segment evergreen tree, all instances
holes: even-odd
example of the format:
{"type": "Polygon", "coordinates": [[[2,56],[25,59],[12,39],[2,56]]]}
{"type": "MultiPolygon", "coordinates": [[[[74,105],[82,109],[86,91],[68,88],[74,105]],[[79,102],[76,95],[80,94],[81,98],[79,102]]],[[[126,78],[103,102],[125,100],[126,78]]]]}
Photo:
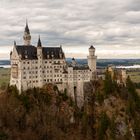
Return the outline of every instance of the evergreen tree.
{"type": "Polygon", "coordinates": [[[115,136],[116,128],[115,120],[115,116],[113,115],[110,121],[110,133],[111,131],[110,135],[112,139],[113,140],[115,140],[115,136]]]}
{"type": "Polygon", "coordinates": [[[104,140],[105,138],[106,132],[109,126],[110,122],[109,118],[108,117],[104,111],[102,114],[101,112],[101,116],[99,124],[98,133],[98,139],[100,140],[104,140]]]}
{"type": "Polygon", "coordinates": [[[140,111],[140,98],[137,92],[136,93],[136,89],[135,85],[131,80],[129,76],[128,75],[126,82],[126,86],[129,93],[128,96],[128,101],[130,106],[131,104],[131,110],[133,110],[132,113],[137,110],[138,111],[140,111]]]}
{"type": "Polygon", "coordinates": [[[104,87],[104,91],[107,96],[109,94],[112,93],[113,89],[113,83],[111,75],[109,71],[107,70],[105,74],[104,87]]]}

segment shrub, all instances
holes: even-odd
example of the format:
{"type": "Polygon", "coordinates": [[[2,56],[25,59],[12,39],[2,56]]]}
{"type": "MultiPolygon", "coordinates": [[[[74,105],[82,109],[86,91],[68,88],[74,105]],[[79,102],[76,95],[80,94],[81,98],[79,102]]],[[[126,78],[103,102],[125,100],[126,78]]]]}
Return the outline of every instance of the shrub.
{"type": "Polygon", "coordinates": [[[7,140],[8,139],[8,135],[2,131],[0,131],[0,140],[7,140]]]}
{"type": "Polygon", "coordinates": [[[30,108],[30,104],[29,97],[27,95],[21,94],[20,96],[19,94],[19,99],[22,103],[26,110],[28,112],[30,108]]]}

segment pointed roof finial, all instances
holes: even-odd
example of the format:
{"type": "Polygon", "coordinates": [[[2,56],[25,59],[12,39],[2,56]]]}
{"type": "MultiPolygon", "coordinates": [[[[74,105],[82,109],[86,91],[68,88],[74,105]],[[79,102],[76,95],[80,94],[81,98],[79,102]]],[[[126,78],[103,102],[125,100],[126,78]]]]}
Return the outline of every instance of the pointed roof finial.
{"type": "Polygon", "coordinates": [[[90,49],[95,49],[93,45],[92,46],[91,44],[90,49]]]}
{"type": "Polygon", "coordinates": [[[16,41],[14,39],[14,46],[16,46],[16,41]]]}
{"type": "Polygon", "coordinates": [[[39,35],[37,47],[42,47],[41,38],[40,40],[40,35],[39,35]]]}
{"type": "Polygon", "coordinates": [[[75,60],[74,56],[72,59],[73,60],[75,60]]]}
{"type": "Polygon", "coordinates": [[[30,34],[30,31],[28,25],[28,20],[26,18],[26,22],[25,31],[26,32],[29,34],[30,34]]]}

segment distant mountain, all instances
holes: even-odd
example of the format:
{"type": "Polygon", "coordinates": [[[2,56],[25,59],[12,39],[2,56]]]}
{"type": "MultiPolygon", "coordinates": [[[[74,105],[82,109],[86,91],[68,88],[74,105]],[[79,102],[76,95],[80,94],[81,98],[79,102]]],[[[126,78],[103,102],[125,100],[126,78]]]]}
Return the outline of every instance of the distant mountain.
{"type": "MultiPolygon", "coordinates": [[[[139,65],[140,63],[140,59],[98,59],[97,62],[97,67],[105,67],[109,65],[113,65],[118,66],[123,65],[124,66],[128,66],[137,65],[135,64],[139,65]]],[[[87,64],[87,59],[76,59],[76,61],[80,64],[84,64],[82,65],[87,64]]],[[[71,58],[67,58],[67,62],[70,62],[71,60],[71,58]]]]}
{"type": "Polygon", "coordinates": [[[10,65],[10,60],[0,60],[0,65],[10,65]]]}
{"type": "MultiPolygon", "coordinates": [[[[140,65],[140,59],[98,59],[97,62],[97,67],[105,67],[109,65],[113,65],[118,66],[122,65],[125,66],[140,65]]],[[[0,60],[0,67],[6,65],[10,65],[10,60],[0,60]]],[[[83,65],[87,64],[87,59],[76,59],[76,60],[79,64],[83,65]]],[[[68,63],[71,62],[71,58],[67,58],[66,60],[68,63]]]]}

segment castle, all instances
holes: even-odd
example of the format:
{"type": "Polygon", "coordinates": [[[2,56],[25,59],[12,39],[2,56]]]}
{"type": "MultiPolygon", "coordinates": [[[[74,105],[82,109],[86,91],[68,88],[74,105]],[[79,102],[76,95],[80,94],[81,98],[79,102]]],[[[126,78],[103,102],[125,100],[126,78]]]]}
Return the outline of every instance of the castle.
{"type": "Polygon", "coordinates": [[[39,37],[38,41],[37,46],[35,46],[31,45],[31,36],[30,32],[27,21],[26,25],[23,38],[24,42],[24,45],[17,45],[15,41],[14,44],[13,49],[10,54],[11,66],[11,70],[10,85],[16,85],[16,86],[20,92],[29,89],[29,88],[40,87],[48,83],[51,83],[57,86],[59,90],[63,90],[67,89],[68,95],[70,96],[79,103],[83,101],[84,93],[83,89],[84,83],[88,82],[94,79],[95,78],[96,68],[96,61],[97,57],[95,55],[95,49],[92,45],[89,49],[88,61],[88,65],[86,66],[81,65],[77,64],[76,60],[73,58],[71,63],[69,65],[66,61],[65,55],[62,46],[58,47],[45,47],[42,45],[40,37],[39,37]]]}

